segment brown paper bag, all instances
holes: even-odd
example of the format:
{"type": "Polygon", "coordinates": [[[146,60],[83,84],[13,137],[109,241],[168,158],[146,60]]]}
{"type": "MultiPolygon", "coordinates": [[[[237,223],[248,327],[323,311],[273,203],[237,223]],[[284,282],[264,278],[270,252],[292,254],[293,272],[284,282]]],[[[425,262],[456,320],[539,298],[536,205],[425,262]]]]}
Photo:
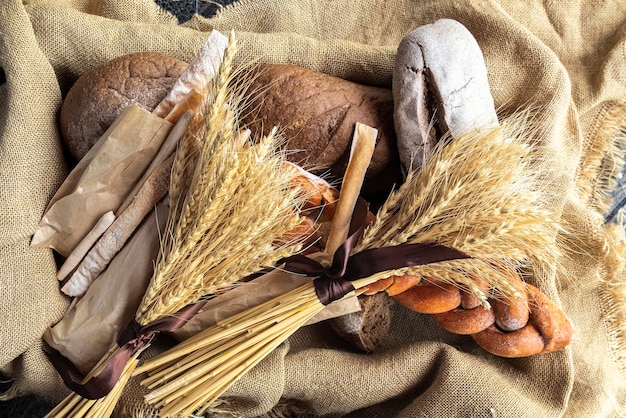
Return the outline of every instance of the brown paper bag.
{"type": "Polygon", "coordinates": [[[133,188],[155,156],[173,125],[161,118],[133,104],[126,108],[69,175],[50,202],[39,225],[32,238],[31,245],[35,247],[51,247],[64,256],[68,255],[106,212],[115,211],[133,188]]]}

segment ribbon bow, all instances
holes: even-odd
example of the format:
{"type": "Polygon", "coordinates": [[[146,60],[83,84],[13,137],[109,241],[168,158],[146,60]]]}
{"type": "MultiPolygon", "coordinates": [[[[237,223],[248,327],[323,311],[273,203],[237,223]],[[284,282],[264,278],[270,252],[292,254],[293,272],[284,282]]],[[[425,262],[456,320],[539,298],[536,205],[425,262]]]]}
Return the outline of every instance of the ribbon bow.
{"type": "Polygon", "coordinates": [[[348,238],[334,253],[331,265],[327,267],[308,257],[299,254],[286,259],[285,270],[317,278],[313,282],[316,294],[321,303],[325,305],[340,299],[354,289],[352,281],[368,277],[380,272],[450,260],[470,258],[467,254],[452,248],[436,244],[403,244],[365,250],[350,256],[352,250],[360,238],[366,225],[365,221],[368,208],[367,203],[361,199],[357,201],[348,238]]]}

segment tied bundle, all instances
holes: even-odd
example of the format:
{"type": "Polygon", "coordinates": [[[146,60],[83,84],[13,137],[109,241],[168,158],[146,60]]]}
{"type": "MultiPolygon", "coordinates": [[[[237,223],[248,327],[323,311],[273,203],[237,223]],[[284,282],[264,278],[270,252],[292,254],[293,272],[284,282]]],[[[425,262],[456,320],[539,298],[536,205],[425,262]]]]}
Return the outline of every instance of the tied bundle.
{"type": "Polygon", "coordinates": [[[63,376],[66,383],[74,392],[49,413],[50,417],[74,416],[109,417],[133,371],[139,363],[138,357],[158,333],[172,331],[184,325],[202,306],[204,299],[232,288],[239,280],[299,251],[302,246],[301,236],[292,232],[303,221],[299,211],[307,197],[305,191],[294,186],[292,172],[285,163],[285,155],[279,151],[275,131],[255,143],[250,142],[248,132],[240,130],[237,121],[237,113],[241,108],[241,96],[233,86],[232,60],[236,50],[235,36],[231,33],[218,73],[203,105],[201,123],[191,123],[178,146],[170,178],[168,218],[153,276],[134,318],[124,332],[118,342],[80,383],[73,382],[70,376],[63,376]]]}
{"type": "MultiPolygon", "coordinates": [[[[355,209],[349,232],[343,235],[341,245],[327,244],[326,251],[332,261],[320,264],[296,255],[286,262],[286,269],[318,277],[290,292],[220,322],[146,362],[135,372],[148,372],[149,376],[141,382],[152,391],[144,397],[147,402],[160,408],[162,416],[186,416],[203,413],[232,384],[328,304],[355,290],[360,293],[385,289],[397,279],[408,276],[451,285],[472,294],[488,309],[489,298],[519,295],[526,290],[518,275],[531,275],[539,281],[544,271],[557,265],[561,255],[558,237],[567,233],[557,220],[553,198],[550,192],[551,168],[541,157],[540,146],[533,142],[538,133],[530,129],[526,118],[517,114],[491,130],[470,133],[453,141],[441,141],[420,171],[410,173],[404,183],[387,198],[373,223],[365,225],[364,211],[355,194],[343,192],[362,182],[363,171],[354,175],[350,174],[351,158],[342,186],[337,211],[342,213],[342,208],[355,209]]],[[[336,215],[331,229],[348,230],[346,222],[336,215]]],[[[359,147],[356,134],[352,149],[359,147]]]]}

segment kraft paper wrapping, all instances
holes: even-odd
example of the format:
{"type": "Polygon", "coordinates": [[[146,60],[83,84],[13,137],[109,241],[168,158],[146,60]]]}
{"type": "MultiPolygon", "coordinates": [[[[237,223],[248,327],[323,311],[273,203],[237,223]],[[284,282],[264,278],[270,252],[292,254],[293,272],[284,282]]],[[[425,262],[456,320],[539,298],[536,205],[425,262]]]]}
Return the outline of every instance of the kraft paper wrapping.
{"type": "Polygon", "coordinates": [[[51,247],[66,257],[91,229],[105,212],[116,210],[133,188],[153,159],[173,125],[161,118],[133,104],[126,108],[86,155],[71,172],[51,200],[31,241],[33,247],[51,247]]]}

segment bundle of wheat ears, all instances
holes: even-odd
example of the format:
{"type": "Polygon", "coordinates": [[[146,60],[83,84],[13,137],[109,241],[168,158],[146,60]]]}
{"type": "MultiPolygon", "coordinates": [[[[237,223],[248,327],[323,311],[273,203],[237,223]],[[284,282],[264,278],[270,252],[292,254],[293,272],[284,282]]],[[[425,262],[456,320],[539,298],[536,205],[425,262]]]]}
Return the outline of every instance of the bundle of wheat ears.
{"type": "MultiPolygon", "coordinates": [[[[557,265],[560,255],[559,237],[567,232],[556,220],[550,188],[550,168],[539,156],[538,145],[533,142],[537,132],[531,131],[525,117],[517,114],[488,132],[472,133],[452,141],[442,141],[419,172],[411,173],[403,184],[391,194],[378,212],[376,220],[370,224],[349,252],[353,259],[374,249],[416,245],[439,246],[457,254],[437,261],[377,271],[366,277],[354,277],[350,285],[359,293],[381,279],[409,274],[451,284],[478,297],[488,307],[488,298],[519,295],[524,290],[520,285],[518,273],[532,274],[557,265]]],[[[149,375],[141,382],[151,390],[144,400],[160,408],[162,416],[188,416],[194,413],[202,414],[225,390],[324,307],[313,281],[274,299],[222,321],[146,362],[135,370],[135,375],[145,371],[149,375]]],[[[355,194],[343,193],[350,186],[345,184],[364,174],[349,175],[350,163],[341,190],[338,207],[354,208],[355,194]]],[[[337,245],[325,249],[332,255],[337,245]]]]}
{"type": "Polygon", "coordinates": [[[122,349],[129,352],[116,384],[106,396],[95,399],[86,399],[75,393],[69,396],[47,415],[51,417],[109,417],[138,362],[137,358],[155,334],[155,324],[174,319],[202,298],[228,290],[241,278],[273,265],[278,260],[298,252],[302,247],[300,237],[289,234],[302,220],[298,210],[306,200],[306,193],[293,185],[293,174],[285,164],[285,155],[279,149],[275,132],[252,144],[246,132],[239,129],[237,118],[241,97],[233,85],[232,60],[236,50],[235,36],[232,32],[218,74],[210,89],[203,111],[204,124],[191,124],[178,147],[171,175],[169,196],[170,206],[166,230],[162,235],[161,249],[150,284],[136,313],[134,325],[140,332],[131,333],[132,345],[114,346],[85,379],[87,385],[109,368],[111,363],[122,349]]]}

